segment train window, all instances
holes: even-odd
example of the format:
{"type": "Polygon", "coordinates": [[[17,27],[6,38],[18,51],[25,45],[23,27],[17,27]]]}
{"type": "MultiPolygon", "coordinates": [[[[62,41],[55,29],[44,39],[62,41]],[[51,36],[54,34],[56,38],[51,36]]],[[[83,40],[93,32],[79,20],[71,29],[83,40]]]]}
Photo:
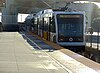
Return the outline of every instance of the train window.
{"type": "Polygon", "coordinates": [[[83,33],[83,27],[82,29],[83,25],[83,15],[79,14],[74,15],[76,14],[72,15],[66,15],[68,14],[64,15],[65,14],[61,15],[58,15],[57,17],[58,29],[59,35],[63,35],[62,34],[66,36],[82,36],[83,35],[82,31],[83,33]],[[66,32],[68,33],[65,33],[66,32]]]}
{"type": "Polygon", "coordinates": [[[44,32],[44,18],[42,18],[42,29],[44,32]]]}
{"type": "Polygon", "coordinates": [[[39,25],[39,29],[43,29],[43,24],[42,20],[40,20],[39,25]]]}
{"type": "Polygon", "coordinates": [[[48,31],[48,18],[44,18],[44,31],[48,31]]]}
{"type": "Polygon", "coordinates": [[[55,26],[55,22],[54,15],[51,20],[51,29],[50,27],[51,32],[55,32],[54,33],[56,32],[55,26]]]}

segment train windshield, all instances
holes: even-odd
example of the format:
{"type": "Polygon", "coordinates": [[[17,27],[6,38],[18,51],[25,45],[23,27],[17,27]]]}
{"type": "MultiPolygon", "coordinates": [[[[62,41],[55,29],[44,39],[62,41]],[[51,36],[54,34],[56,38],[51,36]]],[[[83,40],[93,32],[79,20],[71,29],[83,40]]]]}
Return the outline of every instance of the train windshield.
{"type": "Polygon", "coordinates": [[[79,36],[83,36],[83,18],[84,18],[82,14],[58,14],[57,17],[58,33],[58,38],[62,36],[65,37],[74,37],[77,36],[75,37],[79,36]]]}

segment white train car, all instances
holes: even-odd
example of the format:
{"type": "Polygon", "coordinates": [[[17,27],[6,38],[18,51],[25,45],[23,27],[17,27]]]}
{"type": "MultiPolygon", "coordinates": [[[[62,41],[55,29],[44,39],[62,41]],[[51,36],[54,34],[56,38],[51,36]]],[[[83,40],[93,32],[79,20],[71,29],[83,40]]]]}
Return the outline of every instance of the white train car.
{"type": "Polygon", "coordinates": [[[37,13],[34,19],[35,19],[34,22],[35,22],[34,25],[35,30],[34,31],[40,36],[45,39],[56,43],[62,46],[70,47],[70,49],[75,49],[76,46],[78,48],[83,47],[84,49],[85,45],[85,13],[83,12],[72,12],[58,11],[54,11],[50,9],[46,9],[48,10],[39,11],[41,12],[37,13]]]}

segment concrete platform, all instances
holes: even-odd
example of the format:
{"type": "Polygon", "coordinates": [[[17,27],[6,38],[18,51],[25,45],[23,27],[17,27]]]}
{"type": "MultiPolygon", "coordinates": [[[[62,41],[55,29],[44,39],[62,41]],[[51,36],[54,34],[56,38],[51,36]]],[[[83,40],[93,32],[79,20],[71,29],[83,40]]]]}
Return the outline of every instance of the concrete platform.
{"type": "Polygon", "coordinates": [[[23,37],[17,32],[4,32],[0,33],[0,73],[90,73],[88,72],[92,73],[96,73],[100,72],[99,70],[100,66],[98,64],[99,68],[97,68],[97,71],[83,64],[68,56],[58,50],[57,50],[53,52],[49,52],[46,50],[37,50],[27,43],[27,40],[23,39],[23,37]]]}
{"type": "Polygon", "coordinates": [[[15,32],[3,32],[5,33],[0,33],[0,73],[49,73],[47,72],[54,73],[69,73],[61,67],[54,61],[48,56],[45,56],[44,52],[33,50],[32,49],[32,48],[23,38],[19,33],[15,32]]]}

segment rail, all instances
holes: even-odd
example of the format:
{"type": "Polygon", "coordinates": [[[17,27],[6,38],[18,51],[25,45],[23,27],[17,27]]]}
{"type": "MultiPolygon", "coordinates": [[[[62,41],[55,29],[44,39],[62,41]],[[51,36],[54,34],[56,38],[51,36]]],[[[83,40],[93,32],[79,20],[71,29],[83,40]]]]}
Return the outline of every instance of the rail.
{"type": "Polygon", "coordinates": [[[67,66],[65,66],[60,62],[54,58],[45,51],[32,40],[28,37],[25,35],[23,36],[32,43],[35,44],[33,45],[39,48],[37,49],[40,49],[43,53],[44,51],[44,54],[48,56],[54,61],[61,67],[66,71],[69,73],[74,73],[72,71],[67,68],[65,67],[67,66]]]}
{"type": "Polygon", "coordinates": [[[99,50],[100,48],[100,28],[97,29],[96,28],[93,32],[92,30],[92,34],[90,31],[87,31],[86,36],[86,40],[87,46],[88,44],[90,48],[94,48],[94,46],[96,50],[99,50]],[[94,32],[95,31],[97,32],[94,32]]]}
{"type": "MultiPolygon", "coordinates": [[[[49,51],[48,47],[45,51],[44,47],[43,49],[40,44],[42,43],[40,42],[44,40],[39,40],[39,39],[34,37],[34,36],[31,35],[26,33],[27,34],[23,34],[24,38],[28,41],[26,42],[31,42],[33,49],[37,50],[36,49],[41,51],[41,53],[39,52],[41,55],[42,57],[42,54],[49,57],[51,59],[59,66],[63,69],[68,73],[78,73],[76,72],[82,73],[80,72],[84,73],[88,73],[89,71],[94,73],[98,73],[94,71],[96,70],[94,68],[92,69],[93,68],[89,66],[88,68],[87,63],[85,66],[83,62],[81,63],[82,62],[75,60],[77,59],[72,58],[72,55],[71,57],[68,55],[67,54],[65,59],[64,57],[66,56],[62,56],[65,54],[60,52],[59,52],[55,50],[53,52],[49,52],[49,51]],[[84,72],[79,70],[84,68],[85,71],[84,72]],[[34,46],[38,48],[35,49],[34,46]],[[77,64],[80,64],[78,67],[77,64]]],[[[49,71],[47,68],[48,73],[49,73],[49,71]]],[[[43,43],[42,45],[44,45],[43,43]]]]}

